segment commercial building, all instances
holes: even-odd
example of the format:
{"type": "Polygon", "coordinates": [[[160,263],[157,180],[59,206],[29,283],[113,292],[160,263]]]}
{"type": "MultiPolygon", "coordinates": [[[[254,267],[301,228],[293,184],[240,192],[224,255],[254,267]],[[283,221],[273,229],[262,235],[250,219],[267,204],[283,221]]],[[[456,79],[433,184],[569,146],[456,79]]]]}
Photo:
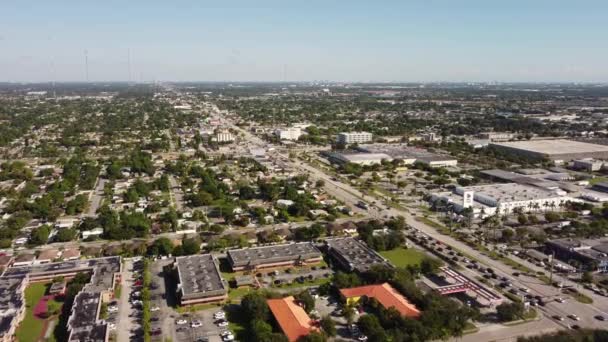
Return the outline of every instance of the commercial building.
{"type": "Polygon", "coordinates": [[[545,246],[549,252],[555,253],[555,257],[567,263],[571,263],[574,259],[580,266],[583,270],[594,271],[604,273],[608,273],[608,239],[585,240],[579,239],[565,238],[567,239],[558,239],[547,241],[545,246]]]}
{"type": "Polygon", "coordinates": [[[327,239],[325,242],[328,254],[334,260],[343,268],[349,271],[365,272],[374,266],[379,265],[393,267],[388,261],[375,251],[362,242],[351,237],[345,237],[341,238],[337,238],[327,239]]]}
{"type": "Polygon", "coordinates": [[[217,261],[211,254],[204,254],[202,255],[195,255],[180,257],[176,258],[175,263],[179,279],[178,291],[178,295],[181,305],[186,305],[202,303],[219,302],[227,299],[227,285],[221,275],[217,261]]]}
{"type": "Polygon", "coordinates": [[[589,158],[604,159],[608,158],[608,146],[563,139],[556,139],[554,140],[541,140],[519,141],[496,143],[491,143],[490,147],[506,152],[538,160],[548,159],[558,163],[566,162],[578,159],[589,158]]]}
{"type": "Polygon", "coordinates": [[[340,293],[346,300],[347,304],[355,304],[359,302],[360,298],[364,296],[376,299],[384,308],[388,309],[392,307],[402,315],[409,318],[417,318],[420,316],[420,312],[415,305],[411,303],[388,283],[384,283],[377,285],[370,285],[344,289],[339,289],[340,293]]]}
{"type": "Polygon", "coordinates": [[[228,260],[233,271],[252,270],[266,268],[313,264],[318,263],[322,261],[322,254],[312,243],[306,242],[298,243],[268,246],[230,250],[227,252],[228,260]]]}
{"type": "Polygon", "coordinates": [[[383,161],[391,161],[392,159],[389,155],[381,153],[373,153],[333,152],[328,152],[326,154],[331,162],[342,164],[347,164],[349,163],[361,165],[370,165],[379,164],[383,161]]]}
{"type": "Polygon", "coordinates": [[[605,161],[591,158],[583,158],[585,159],[581,159],[575,160],[573,162],[573,168],[579,170],[583,170],[589,172],[600,171],[603,167],[604,169],[605,161]]]}
{"type": "Polygon", "coordinates": [[[302,307],[298,304],[293,296],[289,296],[281,299],[271,299],[267,300],[268,306],[280,328],[290,342],[294,342],[313,331],[319,330],[313,324],[311,319],[302,307]]]}
{"type": "Polygon", "coordinates": [[[292,128],[279,129],[275,130],[275,134],[279,139],[280,140],[290,140],[295,141],[299,139],[303,134],[302,130],[298,127],[290,127],[292,128]]]}
{"type": "Polygon", "coordinates": [[[496,184],[462,187],[456,187],[453,192],[442,192],[431,194],[431,202],[441,201],[455,212],[460,212],[467,208],[471,208],[474,217],[485,217],[497,214],[509,214],[516,210],[527,212],[551,210],[558,210],[568,201],[578,201],[578,200],[568,196],[564,191],[548,191],[541,188],[515,183],[503,183],[501,184],[496,184]]]}
{"type": "Polygon", "coordinates": [[[385,144],[377,143],[375,144],[369,144],[361,145],[356,148],[358,151],[377,154],[385,154],[391,157],[391,159],[397,159],[402,160],[404,164],[408,165],[418,162],[434,167],[443,167],[456,166],[458,162],[454,157],[431,152],[425,149],[408,146],[405,144],[385,144]]]}
{"type": "Polygon", "coordinates": [[[342,144],[353,144],[357,143],[358,144],[370,142],[372,141],[373,137],[372,133],[366,132],[343,132],[338,134],[336,139],[337,143],[342,144]]]}
{"type": "Polygon", "coordinates": [[[486,139],[492,141],[507,141],[512,139],[516,136],[512,133],[504,132],[486,132],[478,134],[480,135],[477,136],[482,139],[486,139]]]}

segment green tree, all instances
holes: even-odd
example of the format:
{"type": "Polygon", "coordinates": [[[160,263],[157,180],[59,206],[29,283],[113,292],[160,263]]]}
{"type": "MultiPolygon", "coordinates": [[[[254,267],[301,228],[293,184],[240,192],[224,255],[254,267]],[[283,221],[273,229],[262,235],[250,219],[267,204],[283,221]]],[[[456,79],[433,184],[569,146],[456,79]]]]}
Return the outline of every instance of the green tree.
{"type": "Polygon", "coordinates": [[[325,316],[321,319],[320,324],[323,330],[328,336],[332,337],[336,335],[337,331],[334,320],[329,316],[325,316]]]}
{"type": "Polygon", "coordinates": [[[299,303],[303,305],[304,309],[307,313],[310,313],[315,307],[315,300],[311,295],[308,290],[305,290],[295,295],[294,297],[299,303]]]}
{"type": "Polygon", "coordinates": [[[516,319],[522,318],[524,313],[524,304],[520,302],[515,302],[511,303],[503,303],[497,306],[496,309],[498,319],[503,322],[512,321],[516,319]]]}
{"type": "Polygon", "coordinates": [[[59,242],[65,242],[74,240],[77,237],[78,233],[76,229],[68,228],[64,228],[59,230],[55,236],[55,240],[59,242]]]}
{"type": "Polygon", "coordinates": [[[257,320],[266,321],[269,319],[269,308],[267,304],[266,298],[261,293],[256,291],[257,292],[251,292],[247,294],[242,298],[241,303],[241,311],[245,318],[249,321],[257,320]]]}
{"type": "Polygon", "coordinates": [[[169,239],[165,237],[161,237],[161,238],[156,239],[148,249],[148,254],[151,255],[161,255],[165,256],[170,255],[173,253],[174,246],[172,241],[169,239]]]}
{"type": "Polygon", "coordinates": [[[48,241],[49,236],[51,231],[51,227],[47,225],[42,225],[32,231],[29,242],[33,245],[39,245],[46,244],[48,241]]]}

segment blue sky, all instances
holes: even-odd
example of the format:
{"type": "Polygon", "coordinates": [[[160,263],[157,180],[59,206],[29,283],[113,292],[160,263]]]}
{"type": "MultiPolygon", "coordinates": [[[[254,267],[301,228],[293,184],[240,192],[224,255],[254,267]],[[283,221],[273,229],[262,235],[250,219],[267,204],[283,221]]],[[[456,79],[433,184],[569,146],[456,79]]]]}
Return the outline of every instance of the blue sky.
{"type": "Polygon", "coordinates": [[[216,81],[280,81],[285,78],[292,81],[329,80],[340,81],[563,81],[608,82],[608,1],[572,0],[510,0],[340,1],[336,0],[280,1],[142,1],[138,0],[120,1],[7,1],[0,2],[0,81],[85,81],[84,50],[88,52],[90,81],[129,80],[128,56],[131,55],[131,80],[216,81]]]}

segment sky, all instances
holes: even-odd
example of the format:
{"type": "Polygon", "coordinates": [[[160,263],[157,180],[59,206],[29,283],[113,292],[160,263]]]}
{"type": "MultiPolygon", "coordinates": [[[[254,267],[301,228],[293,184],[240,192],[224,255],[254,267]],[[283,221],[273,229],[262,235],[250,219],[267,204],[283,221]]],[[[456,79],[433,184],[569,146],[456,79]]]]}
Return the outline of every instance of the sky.
{"type": "Polygon", "coordinates": [[[355,0],[257,1],[158,1],[154,0],[52,1],[20,1],[0,0],[0,81],[18,82],[87,81],[86,55],[88,59],[88,81],[341,81],[434,82],[438,81],[503,82],[608,82],[608,0],[440,0],[361,1],[355,0]]]}

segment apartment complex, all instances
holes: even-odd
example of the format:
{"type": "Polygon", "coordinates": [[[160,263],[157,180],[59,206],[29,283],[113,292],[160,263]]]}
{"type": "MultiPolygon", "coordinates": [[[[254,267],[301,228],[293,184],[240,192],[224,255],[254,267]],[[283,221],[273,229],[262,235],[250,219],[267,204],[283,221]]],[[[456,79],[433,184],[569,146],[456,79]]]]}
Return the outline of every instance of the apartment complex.
{"type": "Polygon", "coordinates": [[[99,317],[100,304],[112,300],[115,285],[120,281],[121,262],[120,257],[109,257],[95,259],[60,262],[21,267],[9,267],[0,278],[0,334],[3,341],[12,341],[16,329],[23,317],[25,310],[24,290],[30,282],[40,282],[49,281],[56,277],[72,278],[79,273],[91,273],[90,282],[76,295],[67,324],[69,334],[68,341],[73,342],[81,341],[98,342],[107,342],[109,338],[109,332],[107,323],[99,317]]]}
{"type": "Polygon", "coordinates": [[[301,128],[297,127],[290,127],[292,128],[279,129],[275,130],[275,135],[281,140],[292,140],[294,141],[299,139],[303,134],[301,128]]]}
{"type": "Polygon", "coordinates": [[[342,132],[337,135],[337,142],[341,144],[355,144],[355,143],[359,144],[364,143],[371,142],[373,137],[372,133],[366,132],[342,132]]]}

